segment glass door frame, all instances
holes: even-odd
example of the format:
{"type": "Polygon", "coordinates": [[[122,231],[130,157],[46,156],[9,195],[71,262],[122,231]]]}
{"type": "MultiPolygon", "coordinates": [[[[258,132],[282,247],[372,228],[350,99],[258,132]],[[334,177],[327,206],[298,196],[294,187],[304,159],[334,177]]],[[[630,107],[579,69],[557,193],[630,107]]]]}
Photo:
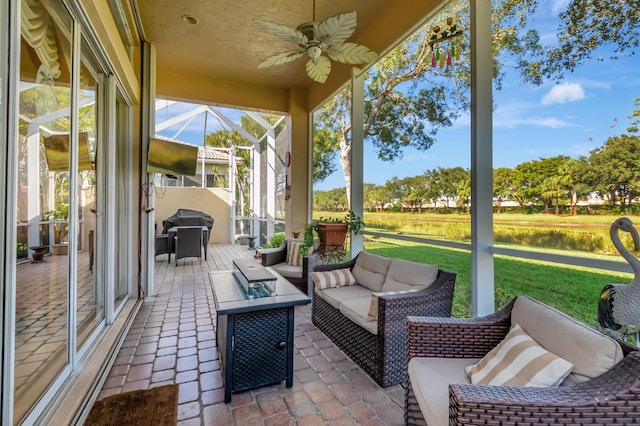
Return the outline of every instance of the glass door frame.
{"type": "MultiPolygon", "coordinates": [[[[27,425],[42,419],[68,389],[69,384],[84,365],[84,361],[124,307],[133,294],[132,262],[129,255],[125,266],[128,288],[126,296],[115,307],[113,293],[116,272],[111,266],[116,254],[114,231],[116,222],[122,219],[129,230],[133,227],[130,211],[118,212],[106,196],[111,183],[122,170],[116,170],[116,145],[118,138],[114,121],[116,117],[115,99],[121,99],[127,108],[126,141],[120,141],[131,147],[132,103],[113,75],[110,63],[103,52],[96,48],[98,40],[88,28],[86,32],[81,28],[86,19],[79,18],[81,7],[65,0],[61,0],[72,19],[71,103],[70,114],[71,123],[70,218],[70,235],[77,235],[79,226],[77,190],[77,158],[79,79],[82,39],[91,47],[101,69],[95,71],[101,75],[96,95],[99,105],[96,120],[102,147],[98,159],[104,177],[103,190],[105,194],[101,214],[96,220],[96,228],[102,227],[103,238],[99,239],[96,252],[105,254],[95,257],[95,269],[104,283],[105,316],[96,326],[80,349],[76,347],[77,267],[77,238],[71,238],[69,250],[68,335],[68,362],[23,420],[27,425]]],[[[0,263],[0,273],[5,283],[0,305],[2,330],[1,377],[2,382],[0,424],[14,424],[14,361],[16,321],[15,300],[17,287],[15,250],[16,244],[17,160],[20,72],[20,0],[11,0],[0,3],[0,54],[0,135],[6,142],[0,153],[0,206],[6,213],[4,222],[0,227],[0,255],[4,261],[0,263]]],[[[127,172],[132,172],[131,150],[126,151],[127,172]]],[[[134,182],[127,181],[127,195],[133,194],[134,182]]],[[[125,245],[127,252],[133,252],[125,245]]]]}

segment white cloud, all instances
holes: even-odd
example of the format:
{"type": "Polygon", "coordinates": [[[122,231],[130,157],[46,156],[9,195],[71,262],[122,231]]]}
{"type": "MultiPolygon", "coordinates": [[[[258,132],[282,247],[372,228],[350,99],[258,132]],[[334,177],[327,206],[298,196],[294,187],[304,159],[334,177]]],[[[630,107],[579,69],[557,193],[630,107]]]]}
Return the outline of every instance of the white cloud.
{"type": "Polygon", "coordinates": [[[546,118],[535,120],[535,124],[539,125],[538,126],[554,128],[558,128],[565,127],[569,126],[569,125],[566,121],[551,117],[552,118],[546,118]]]}
{"type": "Polygon", "coordinates": [[[572,102],[584,99],[585,97],[585,93],[581,85],[577,83],[565,83],[556,85],[546,94],[545,94],[541,100],[541,105],[549,105],[558,103],[563,104],[568,102],[572,102]]]}
{"type": "Polygon", "coordinates": [[[531,126],[553,128],[569,127],[574,125],[567,120],[554,117],[544,116],[536,112],[540,107],[536,104],[524,101],[512,100],[501,103],[494,112],[493,117],[493,126],[496,128],[514,128],[520,126],[531,126]]]}
{"type": "Polygon", "coordinates": [[[553,128],[559,128],[573,126],[568,122],[557,118],[551,117],[546,118],[542,117],[530,117],[526,118],[520,117],[513,117],[495,116],[493,123],[495,128],[514,128],[520,126],[533,126],[553,128]]]}

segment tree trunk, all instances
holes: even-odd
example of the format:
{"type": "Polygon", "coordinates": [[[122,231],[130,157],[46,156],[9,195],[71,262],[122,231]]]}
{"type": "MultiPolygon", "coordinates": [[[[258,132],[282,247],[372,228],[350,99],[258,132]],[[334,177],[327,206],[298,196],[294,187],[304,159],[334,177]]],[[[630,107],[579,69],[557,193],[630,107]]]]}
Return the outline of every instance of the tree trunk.
{"type": "Polygon", "coordinates": [[[345,187],[346,187],[349,210],[351,210],[351,146],[345,138],[341,136],[340,145],[340,152],[339,156],[342,167],[345,180],[345,187]]]}

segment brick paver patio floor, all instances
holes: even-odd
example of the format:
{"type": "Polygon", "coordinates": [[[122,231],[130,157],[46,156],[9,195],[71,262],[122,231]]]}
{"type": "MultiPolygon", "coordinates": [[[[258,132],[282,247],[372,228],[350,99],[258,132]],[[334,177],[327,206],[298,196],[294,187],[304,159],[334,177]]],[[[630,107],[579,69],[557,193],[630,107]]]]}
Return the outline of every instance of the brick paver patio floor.
{"type": "Polygon", "coordinates": [[[167,263],[165,255],[158,256],[156,262],[156,295],[146,298],[130,330],[99,396],[99,400],[111,394],[138,389],[145,389],[172,383],[179,384],[178,425],[404,425],[404,389],[399,385],[382,389],[319,331],[312,325],[310,305],[296,307],[294,378],[293,388],[288,388],[282,383],[233,394],[231,403],[225,405],[221,370],[215,338],[215,314],[213,297],[207,273],[212,270],[232,269],[231,259],[254,254],[246,246],[223,244],[210,244],[208,250],[208,261],[199,264],[196,259],[181,260],[179,266],[167,263]]]}

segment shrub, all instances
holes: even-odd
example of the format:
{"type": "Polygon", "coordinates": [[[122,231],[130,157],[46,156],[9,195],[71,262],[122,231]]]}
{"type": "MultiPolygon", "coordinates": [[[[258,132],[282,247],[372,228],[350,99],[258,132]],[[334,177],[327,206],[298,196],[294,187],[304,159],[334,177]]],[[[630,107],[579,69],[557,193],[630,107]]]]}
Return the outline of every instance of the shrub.
{"type": "Polygon", "coordinates": [[[267,243],[262,246],[265,248],[275,248],[279,247],[283,244],[285,235],[284,232],[278,232],[280,233],[276,233],[270,238],[269,239],[267,243]]]}

